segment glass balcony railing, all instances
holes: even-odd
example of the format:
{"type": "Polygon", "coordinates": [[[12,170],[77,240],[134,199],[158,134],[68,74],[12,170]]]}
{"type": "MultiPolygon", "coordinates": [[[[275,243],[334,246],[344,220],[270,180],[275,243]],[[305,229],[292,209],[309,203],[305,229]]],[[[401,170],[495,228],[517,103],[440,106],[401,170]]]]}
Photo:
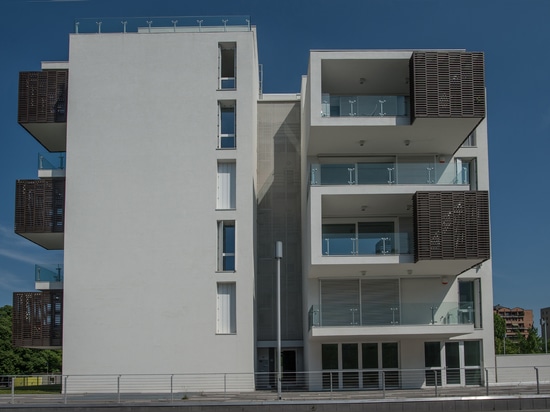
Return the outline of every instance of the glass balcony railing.
{"type": "Polygon", "coordinates": [[[421,325],[446,326],[451,325],[463,325],[474,324],[475,314],[473,302],[416,303],[393,304],[370,302],[365,302],[361,304],[351,303],[332,303],[320,305],[312,305],[308,313],[309,323],[309,328],[316,327],[394,326],[404,325],[408,326],[421,325]]]}
{"type": "Polygon", "coordinates": [[[355,256],[376,255],[376,256],[387,255],[411,254],[413,250],[411,242],[411,234],[406,232],[394,233],[359,233],[357,237],[352,236],[348,233],[342,233],[323,231],[323,237],[322,252],[324,256],[355,256]]]}
{"type": "Polygon", "coordinates": [[[55,269],[49,268],[44,267],[46,266],[39,265],[35,265],[35,282],[63,282],[63,265],[59,264],[55,269]]]}
{"type": "Polygon", "coordinates": [[[49,159],[44,155],[40,153],[38,155],[38,170],[63,170],[65,167],[65,153],[59,153],[56,160],[53,159],[51,155],[49,159]]]}
{"type": "Polygon", "coordinates": [[[367,95],[332,95],[324,93],[322,96],[322,102],[321,115],[324,117],[371,117],[397,116],[409,116],[409,96],[383,95],[367,95]]]}
{"type": "Polygon", "coordinates": [[[442,185],[468,185],[470,181],[470,163],[462,161],[458,164],[446,164],[442,165],[432,160],[420,160],[414,162],[406,161],[377,162],[330,164],[323,164],[315,163],[310,165],[310,185],[389,185],[393,184],[442,185]]]}

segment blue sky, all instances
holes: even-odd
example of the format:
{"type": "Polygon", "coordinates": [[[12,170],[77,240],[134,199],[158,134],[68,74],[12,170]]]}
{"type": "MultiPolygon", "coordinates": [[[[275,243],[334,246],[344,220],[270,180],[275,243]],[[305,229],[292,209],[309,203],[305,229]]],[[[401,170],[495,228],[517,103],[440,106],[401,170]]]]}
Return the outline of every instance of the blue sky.
{"type": "Polygon", "coordinates": [[[550,215],[545,206],[550,199],[546,154],[550,152],[550,23],[550,0],[350,0],[341,2],[322,0],[235,0],[229,1],[141,0],[0,0],[0,48],[3,57],[0,64],[0,135],[3,158],[0,185],[0,306],[11,303],[11,292],[34,290],[34,263],[54,265],[62,261],[62,252],[45,250],[13,234],[15,179],[36,178],[37,153],[46,151],[16,122],[18,71],[39,70],[41,61],[68,59],[68,34],[73,31],[74,18],[97,17],[249,15],[257,28],[260,60],[264,68],[264,92],[299,92],[300,76],[306,72],[309,49],[406,49],[457,48],[485,52],[490,155],[492,246],[494,285],[494,303],[506,306],[520,306],[533,309],[538,323],[539,308],[550,305],[550,273],[545,254],[550,252],[550,215]]]}

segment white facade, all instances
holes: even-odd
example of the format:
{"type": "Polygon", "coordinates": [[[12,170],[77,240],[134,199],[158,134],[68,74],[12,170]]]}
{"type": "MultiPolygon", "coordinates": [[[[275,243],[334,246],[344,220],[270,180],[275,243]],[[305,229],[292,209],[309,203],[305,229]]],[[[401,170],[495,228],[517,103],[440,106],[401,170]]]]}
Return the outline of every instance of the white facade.
{"type": "Polygon", "coordinates": [[[254,331],[253,325],[254,283],[254,243],[256,104],[258,95],[257,54],[254,30],[230,33],[80,34],[71,36],[70,45],[67,151],[65,258],[64,374],[254,372],[254,331]],[[232,101],[237,110],[236,148],[218,148],[219,101],[232,101]],[[218,81],[219,44],[236,44],[236,89],[221,90],[218,81]],[[227,270],[220,264],[221,222],[231,223],[236,235],[233,267],[227,270]]]}
{"type": "MultiPolygon", "coordinates": [[[[131,374],[249,374],[246,390],[274,383],[269,379],[254,383],[253,372],[276,372],[275,327],[272,248],[277,240],[285,241],[283,264],[283,369],[289,373],[285,385],[306,383],[293,372],[312,372],[307,383],[311,389],[382,387],[382,371],[387,372],[386,385],[403,387],[431,385],[426,369],[459,371],[434,373],[443,385],[483,384],[483,367],[494,367],[491,262],[489,258],[488,204],[477,209],[457,200],[446,213],[422,205],[422,196],[471,196],[475,201],[489,190],[487,136],[483,96],[473,98],[474,114],[420,114],[420,76],[414,66],[422,51],[311,51],[309,68],[299,95],[261,95],[255,27],[230,30],[180,30],[140,28],[136,33],[73,34],[70,38],[69,62],[43,64],[43,70],[69,70],[66,130],[66,185],[64,234],[55,241],[64,243],[63,375],[131,374]],[[449,256],[449,246],[440,246],[450,234],[458,255],[449,256]],[[396,369],[421,371],[417,374],[397,374],[396,369]],[[441,220],[426,224],[434,212],[441,220]],[[466,238],[476,241],[465,248],[466,238]]],[[[470,74],[450,75],[450,89],[431,99],[441,111],[455,104],[467,106],[468,93],[460,94],[470,74]]],[[[444,58],[465,60],[459,71],[478,56],[459,51],[440,51],[444,58]]]]}

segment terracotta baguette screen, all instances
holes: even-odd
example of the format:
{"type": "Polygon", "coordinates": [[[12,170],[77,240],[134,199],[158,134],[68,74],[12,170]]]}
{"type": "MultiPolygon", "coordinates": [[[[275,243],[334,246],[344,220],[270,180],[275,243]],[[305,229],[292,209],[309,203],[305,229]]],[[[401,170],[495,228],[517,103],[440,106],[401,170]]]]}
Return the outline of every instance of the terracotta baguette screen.
{"type": "Polygon", "coordinates": [[[13,328],[12,342],[14,346],[23,347],[60,347],[62,343],[63,290],[50,290],[42,292],[15,292],[13,295],[13,328]]]}
{"type": "Polygon", "coordinates": [[[415,261],[441,259],[477,259],[486,260],[490,258],[489,217],[488,191],[466,191],[464,192],[417,192],[413,198],[414,208],[415,240],[416,244],[415,253],[415,261]]]}
{"type": "Polygon", "coordinates": [[[414,52],[411,61],[411,97],[413,118],[423,118],[444,117],[462,118],[466,117],[483,119],[485,114],[484,54],[479,52],[462,52],[458,51],[442,52],[428,52],[414,52]]]}
{"type": "Polygon", "coordinates": [[[40,72],[21,72],[19,76],[19,88],[18,123],[53,122],[66,122],[67,102],[68,70],[49,70],[40,72]]]}
{"type": "Polygon", "coordinates": [[[65,181],[64,177],[59,179],[18,180],[16,184],[15,233],[24,233],[28,232],[35,233],[51,233],[64,231],[64,213],[65,181]]]}

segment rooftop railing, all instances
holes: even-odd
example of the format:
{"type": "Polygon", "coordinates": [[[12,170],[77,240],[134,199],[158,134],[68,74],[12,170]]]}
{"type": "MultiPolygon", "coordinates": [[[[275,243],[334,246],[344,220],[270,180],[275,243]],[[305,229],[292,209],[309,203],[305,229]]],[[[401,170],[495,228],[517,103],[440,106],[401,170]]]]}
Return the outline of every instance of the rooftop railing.
{"type": "Polygon", "coordinates": [[[75,20],[75,34],[88,33],[157,33],[180,32],[214,32],[247,31],[251,31],[251,21],[250,16],[244,15],[232,16],[170,16],[119,18],[83,18],[75,20]]]}

